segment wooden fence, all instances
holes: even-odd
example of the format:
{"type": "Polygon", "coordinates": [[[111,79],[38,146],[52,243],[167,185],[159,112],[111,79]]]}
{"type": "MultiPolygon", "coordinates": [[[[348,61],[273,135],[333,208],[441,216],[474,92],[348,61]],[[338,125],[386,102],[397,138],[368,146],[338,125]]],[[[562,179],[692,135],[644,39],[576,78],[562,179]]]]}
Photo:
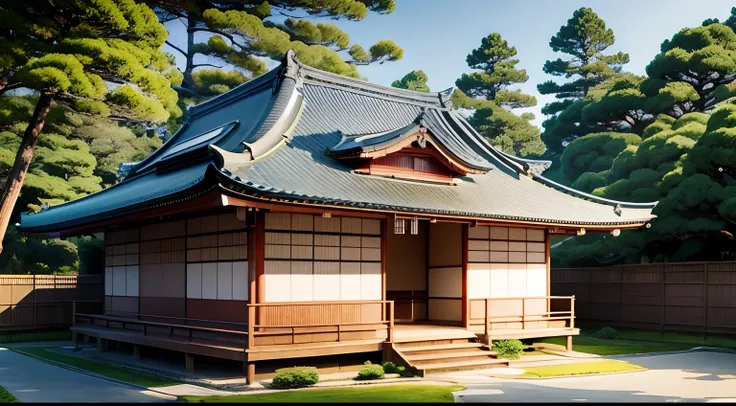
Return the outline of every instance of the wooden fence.
{"type": "Polygon", "coordinates": [[[703,333],[736,333],[736,262],[686,262],[633,265],[626,265],[592,268],[567,268],[551,270],[551,291],[553,295],[576,295],[575,313],[578,319],[605,322],[613,326],[703,333]]]}
{"type": "Polygon", "coordinates": [[[75,300],[77,304],[77,311],[81,313],[101,313],[103,309],[104,281],[102,275],[77,276],[34,275],[0,275],[0,332],[13,331],[28,331],[46,329],[71,327],[72,323],[72,304],[75,300]]]}

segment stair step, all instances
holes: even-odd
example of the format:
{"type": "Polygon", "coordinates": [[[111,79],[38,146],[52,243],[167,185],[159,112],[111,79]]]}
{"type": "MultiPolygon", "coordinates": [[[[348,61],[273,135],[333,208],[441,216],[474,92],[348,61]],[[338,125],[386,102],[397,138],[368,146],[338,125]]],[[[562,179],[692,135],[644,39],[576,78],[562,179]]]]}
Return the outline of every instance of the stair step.
{"type": "Polygon", "coordinates": [[[479,357],[495,357],[497,353],[478,349],[474,351],[450,351],[428,354],[406,354],[405,359],[412,363],[419,361],[441,360],[450,359],[472,358],[479,357]]]}
{"type": "Polygon", "coordinates": [[[437,345],[435,345],[405,346],[407,347],[401,346],[402,345],[397,346],[398,351],[405,353],[420,352],[425,352],[423,351],[432,352],[446,350],[458,350],[470,348],[479,348],[483,347],[483,344],[479,342],[467,342],[465,343],[460,343],[437,345]]]}
{"type": "Polygon", "coordinates": [[[425,364],[413,365],[418,369],[430,372],[457,370],[463,370],[487,368],[504,367],[508,365],[508,361],[506,360],[495,359],[488,357],[490,358],[471,361],[461,361],[442,363],[425,364]]]}

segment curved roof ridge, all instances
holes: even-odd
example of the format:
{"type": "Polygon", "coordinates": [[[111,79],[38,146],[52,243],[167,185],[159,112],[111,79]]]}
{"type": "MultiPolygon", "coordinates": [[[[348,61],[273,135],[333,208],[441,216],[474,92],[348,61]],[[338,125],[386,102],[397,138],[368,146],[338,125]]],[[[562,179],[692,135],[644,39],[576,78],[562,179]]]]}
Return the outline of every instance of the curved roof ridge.
{"type": "Polygon", "coordinates": [[[640,203],[619,201],[605,198],[586,193],[558,183],[540,175],[533,174],[533,178],[541,183],[565,193],[578,196],[578,197],[598,203],[608,205],[619,205],[623,208],[654,208],[658,203],[658,201],[654,202],[640,203]]]}
{"type": "Polygon", "coordinates": [[[297,76],[317,84],[324,82],[342,87],[347,89],[354,88],[370,93],[377,93],[385,96],[402,100],[411,100],[420,102],[424,105],[428,104],[432,104],[438,107],[444,107],[444,104],[449,95],[445,94],[448,91],[438,92],[422,92],[376,84],[361,79],[344,76],[334,73],[318,69],[307,65],[300,61],[293,50],[288,50],[281,66],[285,66],[287,71],[291,71],[292,66],[298,72],[297,76]]]}

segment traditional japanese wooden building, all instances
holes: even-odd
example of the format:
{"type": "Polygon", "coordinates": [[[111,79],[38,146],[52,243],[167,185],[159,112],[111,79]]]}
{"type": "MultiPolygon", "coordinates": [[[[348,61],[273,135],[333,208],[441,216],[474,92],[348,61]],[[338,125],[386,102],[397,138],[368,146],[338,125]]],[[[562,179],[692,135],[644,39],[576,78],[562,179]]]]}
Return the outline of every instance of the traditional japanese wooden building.
{"type": "Polygon", "coordinates": [[[190,109],[181,129],[152,155],[135,166],[122,182],[97,194],[22,217],[20,230],[33,235],[63,237],[105,232],[105,315],[75,314],[74,333],[98,338],[101,350],[110,341],[182,351],[191,369],[195,354],[244,361],[249,379],[285,364],[317,365],[328,356],[333,362],[348,363],[376,355],[421,371],[503,365],[486,346],[491,339],[568,336],[579,334],[574,325],[574,297],[550,297],[549,240],[552,234],[579,234],[585,231],[611,232],[643,226],[652,219],[652,205],[609,201],[556,184],[541,175],[550,163],[516,158],[491,147],[450,105],[450,92],[422,93],[386,87],[321,71],[302,65],[290,51],[277,69],[190,109]]]}

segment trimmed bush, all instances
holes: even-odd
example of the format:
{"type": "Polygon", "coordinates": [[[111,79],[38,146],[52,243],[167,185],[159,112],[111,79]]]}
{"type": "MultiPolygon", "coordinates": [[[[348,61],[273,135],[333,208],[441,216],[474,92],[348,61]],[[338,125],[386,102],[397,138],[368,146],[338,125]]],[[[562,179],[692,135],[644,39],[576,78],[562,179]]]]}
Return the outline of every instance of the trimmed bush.
{"type": "Polygon", "coordinates": [[[412,377],[415,375],[409,370],[408,370],[403,366],[398,366],[391,362],[385,362],[381,364],[381,365],[385,374],[392,374],[396,373],[403,377],[412,377]]]}
{"type": "Polygon", "coordinates": [[[382,366],[378,364],[373,364],[369,361],[364,362],[364,368],[358,372],[357,380],[366,380],[383,379],[385,374],[384,370],[382,366]]]}
{"type": "Polygon", "coordinates": [[[399,373],[399,369],[400,367],[396,365],[392,362],[385,362],[381,364],[381,365],[385,373],[390,374],[395,373],[399,373]]]}
{"type": "Polygon", "coordinates": [[[592,334],[593,338],[608,339],[616,339],[618,334],[618,332],[615,328],[609,327],[605,327],[592,334]]]}
{"type": "Polygon", "coordinates": [[[277,389],[300,388],[310,386],[316,384],[319,380],[319,375],[315,367],[293,367],[287,368],[277,369],[274,377],[269,387],[277,389]]]}
{"type": "Polygon", "coordinates": [[[506,340],[494,340],[492,345],[493,349],[497,354],[499,358],[512,360],[519,359],[520,355],[523,351],[524,347],[523,343],[519,340],[513,339],[506,340]]]}

